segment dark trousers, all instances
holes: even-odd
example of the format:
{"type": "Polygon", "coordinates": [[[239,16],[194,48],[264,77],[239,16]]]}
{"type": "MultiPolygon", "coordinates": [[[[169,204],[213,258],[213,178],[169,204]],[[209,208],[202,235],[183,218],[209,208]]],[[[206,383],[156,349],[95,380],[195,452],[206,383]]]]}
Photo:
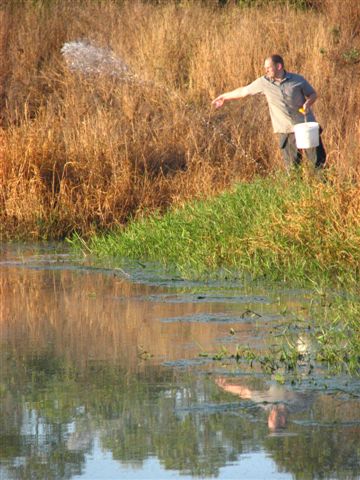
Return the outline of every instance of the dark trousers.
{"type": "Polygon", "coordinates": [[[326,153],[322,142],[321,135],[321,128],[320,130],[319,146],[312,148],[300,150],[296,147],[295,135],[294,133],[284,134],[279,134],[279,144],[281,151],[285,164],[287,170],[289,170],[293,167],[297,167],[301,164],[302,158],[302,152],[304,151],[307,157],[313,166],[317,169],[321,169],[324,165],[326,161],[326,153]]]}

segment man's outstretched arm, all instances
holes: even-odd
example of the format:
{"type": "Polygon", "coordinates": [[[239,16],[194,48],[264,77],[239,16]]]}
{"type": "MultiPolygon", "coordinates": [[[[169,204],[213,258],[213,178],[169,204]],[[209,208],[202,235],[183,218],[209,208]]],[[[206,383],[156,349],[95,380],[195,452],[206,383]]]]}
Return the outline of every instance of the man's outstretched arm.
{"type": "Polygon", "coordinates": [[[245,87],[240,87],[232,91],[224,93],[220,95],[212,101],[212,105],[213,105],[217,108],[218,108],[222,107],[225,102],[226,101],[240,99],[245,97],[248,95],[247,88],[245,87]]]}

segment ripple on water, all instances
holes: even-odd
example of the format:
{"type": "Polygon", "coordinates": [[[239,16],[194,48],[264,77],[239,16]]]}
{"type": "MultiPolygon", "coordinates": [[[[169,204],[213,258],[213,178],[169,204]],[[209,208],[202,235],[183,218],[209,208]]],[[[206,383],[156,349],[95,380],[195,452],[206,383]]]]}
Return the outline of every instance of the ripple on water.
{"type": "Polygon", "coordinates": [[[247,310],[243,314],[237,315],[230,315],[227,313],[203,313],[181,316],[169,317],[161,319],[161,322],[168,323],[178,322],[181,323],[229,323],[253,324],[255,319],[257,319],[263,323],[269,322],[273,322],[278,321],[283,319],[283,316],[279,314],[269,315],[258,314],[254,312],[247,310]]]}
{"type": "Polygon", "coordinates": [[[165,303],[216,303],[257,304],[269,304],[273,303],[268,297],[256,295],[240,295],[232,296],[226,295],[198,294],[190,294],[161,294],[144,296],[143,299],[145,301],[165,303]]]}

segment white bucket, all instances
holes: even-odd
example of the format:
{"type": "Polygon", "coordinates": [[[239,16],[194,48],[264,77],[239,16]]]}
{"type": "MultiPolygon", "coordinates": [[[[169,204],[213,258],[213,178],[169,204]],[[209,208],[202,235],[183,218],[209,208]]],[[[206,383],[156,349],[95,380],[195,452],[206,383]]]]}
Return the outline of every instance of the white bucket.
{"type": "Polygon", "coordinates": [[[307,122],[303,123],[297,124],[293,126],[295,135],[297,149],[298,148],[304,149],[316,147],[319,145],[319,124],[316,122],[307,122]]]}

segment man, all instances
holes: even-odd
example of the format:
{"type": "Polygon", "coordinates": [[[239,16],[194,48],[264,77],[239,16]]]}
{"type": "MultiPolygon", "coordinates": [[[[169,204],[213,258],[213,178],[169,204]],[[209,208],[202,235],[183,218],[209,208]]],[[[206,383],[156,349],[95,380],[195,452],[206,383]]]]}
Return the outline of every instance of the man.
{"type": "MultiPolygon", "coordinates": [[[[284,69],[284,60],[280,55],[274,54],[266,59],[264,65],[266,74],[248,85],[220,95],[212,103],[217,108],[221,108],[226,101],[244,98],[250,95],[264,94],[267,100],[274,132],[278,135],[280,148],[288,171],[293,166],[297,166],[301,163],[302,153],[296,146],[293,125],[307,121],[312,122],[316,121],[311,109],[317,98],[317,94],[312,86],[300,75],[288,72],[284,69]]],[[[319,147],[310,148],[305,150],[307,157],[317,169],[323,167],[326,159],[326,154],[320,137],[319,147]]]]}
{"type": "Polygon", "coordinates": [[[310,417],[312,413],[311,410],[315,399],[314,392],[300,392],[294,391],[276,383],[272,383],[269,385],[264,384],[262,389],[255,389],[248,385],[240,383],[242,379],[227,377],[220,377],[215,379],[215,383],[223,390],[234,395],[238,396],[242,399],[250,400],[267,412],[267,423],[270,431],[275,431],[286,428],[289,414],[296,414],[307,411],[310,417]]]}

